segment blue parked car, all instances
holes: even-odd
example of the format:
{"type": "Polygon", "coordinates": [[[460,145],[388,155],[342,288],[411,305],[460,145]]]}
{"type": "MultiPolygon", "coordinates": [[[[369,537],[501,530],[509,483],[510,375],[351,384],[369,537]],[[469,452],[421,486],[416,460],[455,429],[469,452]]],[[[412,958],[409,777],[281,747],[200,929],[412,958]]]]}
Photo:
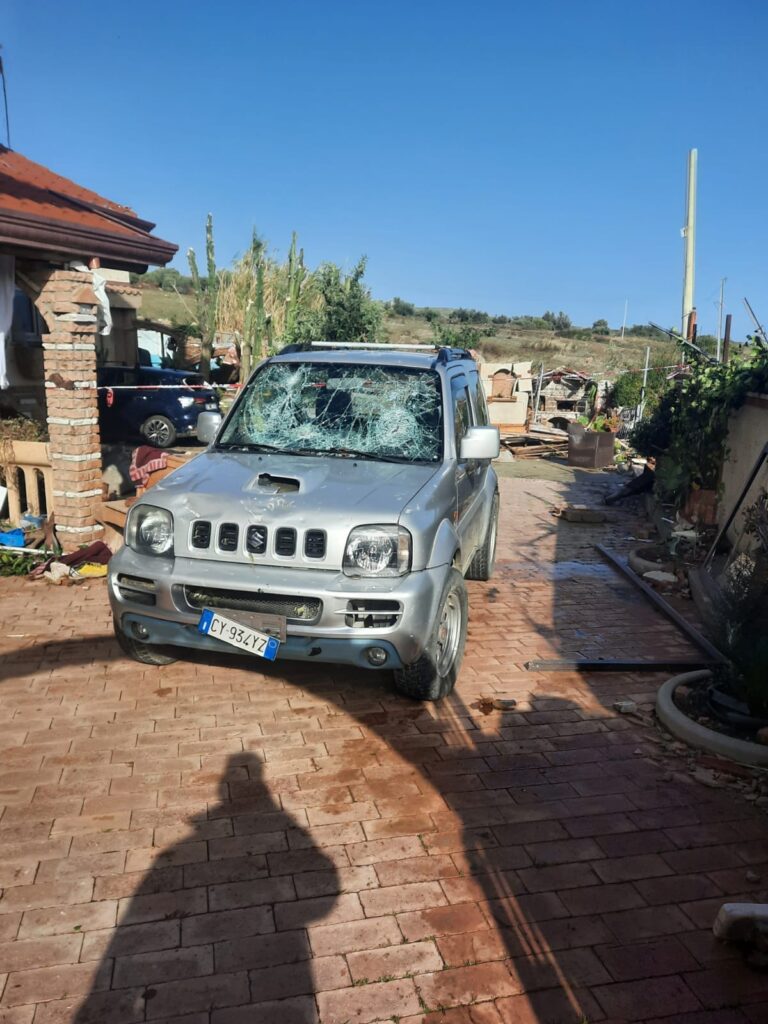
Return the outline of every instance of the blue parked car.
{"type": "Polygon", "coordinates": [[[172,447],[179,437],[195,436],[198,416],[203,411],[219,411],[218,395],[209,385],[198,387],[206,383],[201,375],[193,372],[142,366],[105,366],[97,369],[97,382],[100,388],[98,395],[100,427],[104,439],[119,440],[140,436],[147,444],[160,448],[172,447]],[[126,387],[138,387],[142,390],[121,390],[126,387]]]}

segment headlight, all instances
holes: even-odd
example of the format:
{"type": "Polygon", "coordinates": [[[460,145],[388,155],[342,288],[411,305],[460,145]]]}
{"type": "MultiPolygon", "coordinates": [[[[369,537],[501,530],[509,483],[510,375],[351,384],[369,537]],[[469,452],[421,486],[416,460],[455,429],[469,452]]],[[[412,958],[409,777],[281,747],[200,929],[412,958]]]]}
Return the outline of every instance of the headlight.
{"type": "Polygon", "coordinates": [[[194,403],[196,399],[192,396],[182,396],[178,398],[179,405],[183,408],[191,407],[194,403]]]}
{"type": "Polygon", "coordinates": [[[346,575],[372,577],[393,577],[403,575],[409,571],[411,560],[411,534],[402,527],[391,525],[370,525],[356,528],[350,532],[345,548],[343,563],[343,570],[346,575]]]}
{"type": "Polygon", "coordinates": [[[129,513],[126,531],[126,542],[130,548],[142,553],[173,556],[173,516],[167,510],[149,505],[139,505],[129,513]]]}

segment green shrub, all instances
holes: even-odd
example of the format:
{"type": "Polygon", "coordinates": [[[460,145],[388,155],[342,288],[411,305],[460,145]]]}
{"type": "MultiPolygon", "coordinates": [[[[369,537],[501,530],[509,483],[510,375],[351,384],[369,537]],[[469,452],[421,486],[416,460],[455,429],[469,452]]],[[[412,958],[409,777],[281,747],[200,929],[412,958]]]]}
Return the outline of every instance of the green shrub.
{"type": "Polygon", "coordinates": [[[393,314],[406,317],[410,317],[415,315],[416,311],[414,304],[405,301],[398,297],[393,297],[390,307],[393,314]]]}

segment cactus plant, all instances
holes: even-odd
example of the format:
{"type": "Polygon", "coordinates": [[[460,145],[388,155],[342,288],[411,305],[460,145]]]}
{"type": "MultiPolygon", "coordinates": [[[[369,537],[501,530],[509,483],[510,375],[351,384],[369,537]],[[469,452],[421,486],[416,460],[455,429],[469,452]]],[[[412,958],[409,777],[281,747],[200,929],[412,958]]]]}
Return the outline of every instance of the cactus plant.
{"type": "Polygon", "coordinates": [[[220,284],[215,261],[215,255],[212,216],[209,212],[206,223],[206,247],[207,279],[204,285],[200,276],[195,252],[191,247],[187,254],[195,300],[197,325],[200,331],[201,345],[200,372],[206,380],[209,375],[217,322],[219,286],[220,284]]]}

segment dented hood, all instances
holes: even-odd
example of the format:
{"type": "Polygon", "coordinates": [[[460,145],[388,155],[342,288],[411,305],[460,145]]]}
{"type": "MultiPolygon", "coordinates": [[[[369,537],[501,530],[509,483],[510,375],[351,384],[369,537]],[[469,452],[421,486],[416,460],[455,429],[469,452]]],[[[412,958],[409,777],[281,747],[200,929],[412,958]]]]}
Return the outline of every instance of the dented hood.
{"type": "MultiPolygon", "coordinates": [[[[222,522],[238,524],[242,536],[249,525],[296,528],[300,536],[307,529],[326,531],[328,538],[327,567],[340,562],[349,530],[360,525],[397,523],[404,508],[438,471],[438,465],[392,463],[333,456],[302,456],[216,451],[206,451],[155,485],[142,501],[168,509],[174,516],[176,554],[243,561],[243,551],[229,552],[216,551],[217,528],[222,522]],[[209,551],[198,552],[189,546],[191,524],[199,519],[211,522],[214,540],[209,551]]],[[[258,561],[273,561],[269,554],[258,561]]]]}

